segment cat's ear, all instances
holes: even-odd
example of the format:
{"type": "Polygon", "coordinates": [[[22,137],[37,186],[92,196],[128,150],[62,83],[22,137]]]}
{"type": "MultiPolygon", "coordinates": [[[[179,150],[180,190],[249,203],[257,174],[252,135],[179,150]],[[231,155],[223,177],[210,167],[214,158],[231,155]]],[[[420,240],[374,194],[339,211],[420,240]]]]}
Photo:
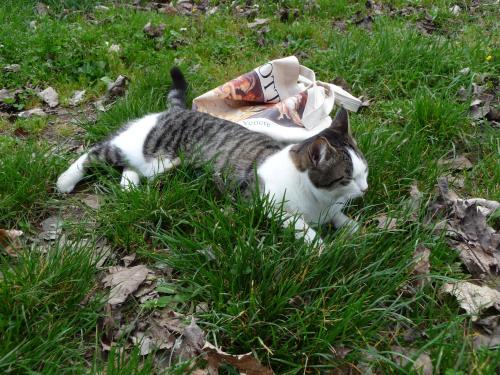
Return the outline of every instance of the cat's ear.
{"type": "Polygon", "coordinates": [[[325,137],[317,137],[311,144],[308,149],[308,154],[309,160],[312,166],[315,167],[322,163],[324,161],[330,158],[332,153],[336,152],[325,137]]]}
{"type": "Polygon", "coordinates": [[[301,171],[305,171],[310,168],[318,166],[323,161],[328,159],[337,152],[329,143],[325,137],[320,136],[315,138],[312,142],[308,140],[302,143],[294,145],[290,150],[290,155],[296,167],[301,171]]]}
{"type": "Polygon", "coordinates": [[[347,110],[343,107],[341,107],[337,112],[335,117],[330,127],[343,134],[351,134],[351,132],[349,123],[349,119],[347,110]]]}

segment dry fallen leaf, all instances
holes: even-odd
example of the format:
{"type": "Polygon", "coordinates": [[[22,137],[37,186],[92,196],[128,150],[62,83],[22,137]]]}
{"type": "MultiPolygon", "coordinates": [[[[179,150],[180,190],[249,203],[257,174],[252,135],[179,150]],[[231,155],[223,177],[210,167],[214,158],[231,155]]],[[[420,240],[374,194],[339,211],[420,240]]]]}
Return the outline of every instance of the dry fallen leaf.
{"type": "Polygon", "coordinates": [[[41,2],[38,2],[36,5],[36,13],[41,16],[47,15],[49,7],[45,4],[41,2]]]}
{"type": "Polygon", "coordinates": [[[247,24],[248,28],[252,29],[258,27],[265,25],[269,23],[269,19],[265,18],[257,18],[252,22],[247,24]]]}
{"type": "Polygon", "coordinates": [[[439,194],[435,202],[430,206],[431,218],[444,216],[444,220],[439,223],[435,227],[438,232],[444,230],[450,246],[457,250],[462,261],[472,275],[477,278],[483,278],[488,275],[495,275],[500,273],[500,233],[488,225],[487,216],[496,210],[500,208],[500,202],[492,201],[480,198],[462,199],[453,191],[449,187],[447,177],[442,177],[438,182],[439,194]]]}
{"type": "Polygon", "coordinates": [[[207,341],[203,348],[203,352],[206,353],[206,357],[208,362],[208,373],[211,375],[217,375],[219,366],[223,363],[229,364],[237,368],[242,373],[249,375],[273,375],[274,373],[271,369],[264,366],[260,363],[258,359],[254,357],[252,353],[250,353],[239,355],[232,355],[222,351],[207,341]]]}
{"type": "Polygon", "coordinates": [[[378,221],[377,227],[378,229],[393,230],[397,228],[398,223],[396,218],[391,218],[389,217],[385,214],[379,214],[381,215],[377,215],[374,219],[378,221]]]}
{"type": "Polygon", "coordinates": [[[500,315],[495,315],[484,318],[476,322],[476,326],[482,328],[474,333],[474,337],[473,344],[476,349],[483,347],[489,348],[496,347],[500,346],[500,315]]]}
{"type": "Polygon", "coordinates": [[[431,359],[429,355],[425,353],[420,353],[416,359],[412,360],[416,355],[419,351],[415,349],[408,349],[398,346],[393,346],[392,348],[394,361],[401,367],[405,367],[408,363],[413,362],[412,368],[414,372],[423,375],[433,375],[433,367],[431,359]]]}
{"type": "Polygon", "coordinates": [[[167,329],[172,332],[175,332],[181,334],[186,326],[183,315],[168,309],[165,309],[158,313],[154,318],[155,323],[167,329]]]}
{"type": "Polygon", "coordinates": [[[86,194],[81,196],[80,200],[86,205],[91,208],[95,210],[99,209],[101,205],[101,198],[99,195],[95,194],[86,194]]]}
{"type": "Polygon", "coordinates": [[[459,6],[455,4],[454,6],[453,4],[453,6],[449,8],[449,11],[454,15],[459,15],[461,11],[461,10],[460,6],[459,6]]]}
{"type": "Polygon", "coordinates": [[[113,44],[109,47],[108,52],[113,53],[119,53],[121,50],[121,48],[119,44],[113,44]]]}
{"type": "Polygon", "coordinates": [[[51,216],[41,222],[42,230],[38,237],[44,240],[51,241],[57,239],[62,232],[62,228],[63,222],[62,218],[55,216],[51,216]]]}
{"type": "Polygon", "coordinates": [[[468,75],[470,72],[470,68],[468,67],[466,67],[464,68],[460,70],[459,69],[459,73],[461,73],[463,75],[468,75]]]}
{"type": "Polygon", "coordinates": [[[158,38],[162,36],[165,29],[166,29],[166,25],[162,23],[157,26],[154,25],[150,22],[149,22],[144,26],[143,31],[147,36],[154,39],[154,38],[158,38]]]}
{"type": "Polygon", "coordinates": [[[412,274],[414,276],[422,276],[422,277],[415,279],[413,283],[414,287],[418,288],[423,286],[430,282],[429,274],[430,272],[430,262],[429,258],[431,253],[429,249],[422,245],[419,245],[415,250],[413,256],[414,266],[412,274]]]}
{"type": "Polygon", "coordinates": [[[132,254],[127,255],[123,257],[121,259],[125,267],[128,267],[134,261],[136,257],[136,253],[132,253],[132,254]]]}
{"type": "Polygon", "coordinates": [[[418,211],[422,203],[423,196],[422,192],[420,192],[416,183],[413,183],[410,187],[409,195],[410,195],[409,203],[409,207],[408,207],[412,215],[412,218],[416,220],[417,219],[418,211]]]}
{"type": "Polygon", "coordinates": [[[111,256],[112,252],[112,250],[110,246],[103,240],[97,242],[93,248],[93,252],[92,253],[91,258],[93,262],[96,261],[95,265],[97,269],[101,269],[104,264],[109,257],[111,256]]]}
{"type": "Polygon", "coordinates": [[[18,117],[23,118],[29,118],[37,116],[41,117],[45,117],[48,115],[40,108],[35,108],[29,110],[23,111],[18,114],[18,117]]]}
{"type": "Polygon", "coordinates": [[[478,315],[484,310],[490,307],[493,307],[500,311],[500,292],[487,286],[481,286],[464,281],[461,281],[456,283],[447,283],[442,287],[442,291],[450,294],[456,297],[460,305],[468,314],[472,315],[472,320],[475,321],[478,319],[478,315]]]}
{"type": "Polygon", "coordinates": [[[111,288],[108,300],[109,305],[116,305],[124,302],[130,294],[136,291],[141,284],[145,281],[147,276],[150,271],[145,265],[139,265],[131,268],[121,267],[111,267],[109,270],[110,274],[102,280],[105,286],[111,288]]]}
{"type": "Polygon", "coordinates": [[[10,101],[15,100],[15,95],[13,91],[6,89],[1,89],[0,92],[0,102],[6,101],[10,101]]]}
{"type": "Polygon", "coordinates": [[[354,24],[368,31],[372,31],[373,18],[371,15],[363,16],[361,12],[358,11],[352,20],[354,24]]]}
{"type": "Polygon", "coordinates": [[[201,329],[196,323],[194,317],[191,317],[191,323],[187,326],[183,330],[180,343],[176,355],[183,360],[193,358],[201,353],[204,347],[205,343],[204,333],[201,329]]]}
{"type": "Polygon", "coordinates": [[[438,29],[438,26],[434,21],[433,17],[427,15],[421,20],[417,21],[416,25],[418,30],[422,32],[421,33],[425,35],[429,35],[433,33],[438,29]]]}
{"type": "Polygon", "coordinates": [[[51,108],[58,106],[59,102],[58,97],[58,93],[51,87],[49,87],[44,90],[37,95],[51,108]]]}
{"type": "Polygon", "coordinates": [[[84,98],[86,91],[84,90],[80,90],[78,91],[74,91],[74,92],[72,96],[69,100],[69,104],[72,106],[75,106],[82,102],[84,98]]]}
{"type": "Polygon", "coordinates": [[[158,9],[158,12],[161,13],[169,15],[173,15],[177,14],[178,11],[177,10],[173,5],[169,4],[163,4],[162,7],[158,9]]]}
{"type": "Polygon", "coordinates": [[[20,71],[21,67],[21,65],[19,64],[9,64],[4,66],[3,69],[6,72],[13,72],[15,73],[20,71]]]}
{"type": "Polygon", "coordinates": [[[21,246],[19,239],[19,237],[23,235],[23,232],[19,230],[15,230],[11,229],[10,230],[0,229],[0,246],[9,256],[16,257],[18,256],[17,251],[21,246]]]}
{"type": "Polygon", "coordinates": [[[461,155],[451,159],[439,160],[438,161],[438,165],[454,170],[467,170],[472,168],[473,166],[471,162],[466,156],[462,155],[461,155]]]}
{"type": "Polygon", "coordinates": [[[122,96],[125,94],[128,81],[129,81],[127,77],[122,75],[119,75],[115,81],[109,84],[107,89],[107,93],[111,98],[116,97],[122,96]]]}
{"type": "Polygon", "coordinates": [[[259,11],[259,7],[258,3],[253,5],[249,5],[245,6],[240,5],[236,5],[233,10],[233,14],[238,17],[242,17],[249,18],[256,17],[259,11]]]}

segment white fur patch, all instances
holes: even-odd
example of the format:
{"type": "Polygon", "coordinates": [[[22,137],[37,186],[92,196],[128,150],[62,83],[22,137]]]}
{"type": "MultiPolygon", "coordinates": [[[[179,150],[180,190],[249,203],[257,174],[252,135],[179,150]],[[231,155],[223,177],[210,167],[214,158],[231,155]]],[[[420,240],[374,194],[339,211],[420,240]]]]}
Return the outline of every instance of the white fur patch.
{"type": "Polygon", "coordinates": [[[155,125],[160,114],[158,113],[146,116],[131,123],[130,124],[127,129],[111,140],[111,144],[121,150],[126,158],[130,167],[142,174],[146,171],[150,171],[150,161],[145,159],[143,152],[143,145],[148,134],[155,125]]]}
{"type": "Polygon", "coordinates": [[[78,158],[64,173],[60,175],[57,181],[56,186],[58,191],[62,193],[68,193],[72,191],[76,185],[84,176],[84,165],[88,157],[88,153],[85,153],[78,158]]]}
{"type": "Polygon", "coordinates": [[[353,181],[355,185],[354,188],[357,189],[357,194],[362,195],[368,188],[368,184],[367,180],[368,174],[368,168],[366,164],[353,150],[349,149],[348,151],[351,157],[352,162],[353,166],[353,181]]]}

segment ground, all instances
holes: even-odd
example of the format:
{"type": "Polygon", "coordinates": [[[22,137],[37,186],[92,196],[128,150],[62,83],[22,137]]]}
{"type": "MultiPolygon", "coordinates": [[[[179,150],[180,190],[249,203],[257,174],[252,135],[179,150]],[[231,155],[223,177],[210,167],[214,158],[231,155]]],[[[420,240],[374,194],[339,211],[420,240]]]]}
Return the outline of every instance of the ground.
{"type": "MultiPolygon", "coordinates": [[[[428,206],[439,194],[435,187],[439,177],[448,175],[458,196],[500,200],[500,181],[498,109],[499,44],[498,5],[495,1],[298,1],[191,1],[175,2],[66,0],[45,2],[6,0],[0,6],[0,88],[5,96],[0,103],[0,262],[0,373],[90,373],[126,374],[203,371],[207,357],[196,345],[186,345],[191,316],[207,340],[231,354],[251,353],[275,373],[411,373],[428,360],[437,374],[492,374],[499,370],[500,351],[475,344],[479,329],[453,297],[440,292],[445,282],[477,278],[463,262],[451,241],[428,221],[428,206]],[[355,236],[324,230],[328,250],[320,256],[281,225],[279,216],[262,200],[249,201],[219,193],[208,168],[200,171],[184,165],[130,192],[120,191],[117,171],[98,168],[72,195],[55,193],[55,179],[84,148],[103,138],[127,120],[164,107],[170,67],[179,65],[190,83],[189,100],[272,59],[294,54],[323,81],[342,83],[356,96],[363,96],[369,105],[351,116],[352,130],[369,163],[369,192],[350,206],[348,212],[363,223],[363,230],[355,236]],[[124,301],[109,305],[109,289],[115,273],[134,268],[137,291],[125,295],[124,301]],[[129,79],[125,94],[106,95],[107,84],[122,75],[129,79]],[[37,94],[50,86],[59,94],[59,105],[50,109],[37,94]],[[430,250],[424,276],[415,267],[415,250],[430,250]],[[19,118],[19,112],[40,107],[49,115],[19,118]],[[69,102],[75,90],[85,90],[83,101],[73,107],[69,102]],[[468,161],[457,166],[439,162],[460,156],[468,161]],[[416,187],[422,193],[417,206],[411,204],[416,187]],[[153,337],[153,325],[163,321],[159,337],[153,337]],[[261,26],[247,26],[257,18],[268,19],[261,26]],[[148,22],[165,28],[142,31],[148,22]],[[105,97],[104,107],[94,104],[105,97]],[[145,348],[145,335],[152,344],[145,348]]],[[[234,367],[223,365],[220,373],[235,373],[234,367]]],[[[498,214],[487,221],[495,229],[498,225],[498,214]]],[[[492,277],[487,284],[498,289],[500,284],[492,277]]]]}

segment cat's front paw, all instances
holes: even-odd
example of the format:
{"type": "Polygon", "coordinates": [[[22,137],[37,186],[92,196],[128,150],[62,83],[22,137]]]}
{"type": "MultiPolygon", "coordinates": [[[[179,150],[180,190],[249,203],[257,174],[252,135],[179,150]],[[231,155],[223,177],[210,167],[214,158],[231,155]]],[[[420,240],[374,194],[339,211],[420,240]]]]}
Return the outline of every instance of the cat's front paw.
{"type": "Polygon", "coordinates": [[[352,219],[348,219],[343,225],[342,228],[351,236],[359,232],[360,232],[361,228],[362,228],[361,224],[356,221],[352,219]]]}
{"type": "Polygon", "coordinates": [[[56,188],[58,192],[63,193],[69,193],[74,189],[75,185],[73,176],[69,173],[64,173],[59,176],[59,177],[56,184],[56,188]]]}

